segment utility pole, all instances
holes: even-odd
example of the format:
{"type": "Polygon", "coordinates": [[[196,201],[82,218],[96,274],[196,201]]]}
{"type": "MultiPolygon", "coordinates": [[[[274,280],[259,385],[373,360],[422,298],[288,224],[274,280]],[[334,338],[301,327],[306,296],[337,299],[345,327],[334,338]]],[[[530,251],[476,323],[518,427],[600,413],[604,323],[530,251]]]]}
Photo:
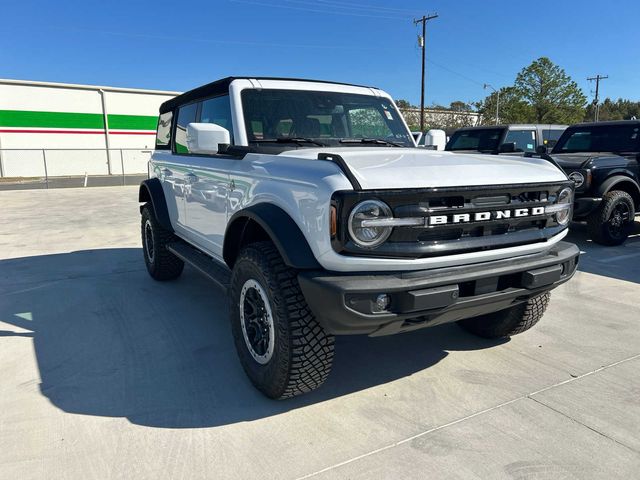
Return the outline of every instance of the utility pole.
{"type": "Polygon", "coordinates": [[[595,106],[595,110],[594,117],[595,122],[599,122],[599,86],[600,80],[608,79],[608,76],[602,76],[598,74],[594,77],[587,78],[588,81],[596,81],[595,98],[594,102],[595,106]]]}
{"type": "Polygon", "coordinates": [[[422,51],[422,66],[421,89],[421,99],[420,122],[420,131],[423,132],[424,130],[424,101],[425,79],[425,49],[426,43],[425,39],[426,31],[426,23],[430,20],[437,18],[439,14],[434,14],[432,15],[424,16],[420,19],[414,19],[414,25],[422,24],[422,34],[419,38],[422,51]]]}
{"type": "Polygon", "coordinates": [[[498,125],[499,121],[499,110],[500,94],[500,90],[496,90],[492,85],[485,83],[483,87],[485,90],[489,88],[494,92],[495,92],[497,97],[496,106],[496,113],[495,124],[498,125]]]}

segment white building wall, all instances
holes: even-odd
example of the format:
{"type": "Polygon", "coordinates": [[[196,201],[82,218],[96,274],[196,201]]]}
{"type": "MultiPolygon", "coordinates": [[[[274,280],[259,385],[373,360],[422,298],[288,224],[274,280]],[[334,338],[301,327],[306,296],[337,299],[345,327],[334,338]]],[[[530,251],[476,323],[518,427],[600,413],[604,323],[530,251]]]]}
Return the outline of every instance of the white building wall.
{"type": "Polygon", "coordinates": [[[147,162],[155,142],[155,122],[160,104],[180,93],[173,92],[22,81],[0,79],[0,150],[1,174],[5,177],[37,177],[45,175],[44,157],[46,159],[48,176],[114,174],[129,173],[146,173],[147,162]],[[108,145],[112,150],[106,155],[107,139],[103,121],[102,94],[109,117],[108,145]],[[121,117],[114,116],[126,116],[124,124],[121,117]]]}

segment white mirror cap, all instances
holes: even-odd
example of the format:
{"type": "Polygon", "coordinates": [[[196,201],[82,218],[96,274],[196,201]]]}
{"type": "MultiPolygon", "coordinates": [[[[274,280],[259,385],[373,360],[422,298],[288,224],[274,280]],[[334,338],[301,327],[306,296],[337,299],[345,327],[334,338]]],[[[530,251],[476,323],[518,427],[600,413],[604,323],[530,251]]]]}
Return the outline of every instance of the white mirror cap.
{"type": "Polygon", "coordinates": [[[189,123],[187,126],[187,146],[190,153],[205,154],[214,154],[218,153],[220,144],[230,144],[230,134],[228,130],[219,125],[211,123],[189,123]]]}

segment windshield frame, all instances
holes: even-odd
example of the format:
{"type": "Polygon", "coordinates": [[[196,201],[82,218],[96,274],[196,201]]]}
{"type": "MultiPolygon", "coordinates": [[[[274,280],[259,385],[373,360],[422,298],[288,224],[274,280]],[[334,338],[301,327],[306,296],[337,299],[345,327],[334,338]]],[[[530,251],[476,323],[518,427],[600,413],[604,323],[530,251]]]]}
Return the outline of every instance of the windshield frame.
{"type": "MultiPolygon", "coordinates": [[[[328,147],[351,147],[355,146],[378,147],[392,147],[397,144],[404,148],[414,148],[415,143],[406,122],[391,98],[385,95],[379,95],[320,89],[293,89],[282,86],[274,88],[243,88],[238,94],[242,115],[238,127],[242,128],[247,144],[261,148],[275,143],[300,148],[319,148],[311,142],[299,142],[301,137],[321,143],[328,147]],[[290,106],[285,104],[283,108],[285,112],[295,113],[298,121],[316,117],[339,116],[344,130],[344,136],[327,136],[324,131],[319,135],[310,135],[292,130],[282,136],[271,133],[264,135],[264,130],[268,128],[272,131],[285,119],[275,116],[267,128],[264,124],[264,116],[259,132],[265,137],[255,138],[258,126],[252,126],[250,122],[258,122],[251,113],[249,102],[268,102],[268,99],[261,100],[259,96],[262,92],[287,98],[298,96],[290,106]],[[360,136],[354,135],[349,117],[351,111],[358,110],[358,99],[362,99],[362,107],[377,110],[380,114],[380,120],[376,117],[374,121],[382,120],[381,128],[386,128],[389,135],[365,135],[364,131],[360,136]],[[305,111],[304,95],[311,95],[316,97],[308,99],[310,103],[322,101],[325,95],[328,106],[334,100],[334,105],[342,107],[345,111],[322,111],[321,109],[305,111]],[[353,140],[342,144],[342,140],[353,140]],[[381,142],[367,142],[373,139],[381,142]],[[291,142],[286,142],[290,135],[291,142]],[[295,111],[298,106],[304,107],[295,111]],[[285,110],[288,106],[292,110],[285,110]]],[[[263,111],[271,111],[263,104],[253,110],[261,116],[263,111]]],[[[329,127],[325,118],[324,129],[329,127]]]]}
{"type": "Polygon", "coordinates": [[[616,153],[624,152],[640,154],[640,124],[636,123],[624,124],[603,124],[597,125],[578,125],[567,128],[558,140],[551,153],[556,154],[589,153],[605,152],[616,153]],[[589,147],[589,149],[561,149],[575,133],[607,129],[618,129],[620,128],[635,128],[637,131],[636,146],[630,150],[623,148],[606,149],[589,147]]]}

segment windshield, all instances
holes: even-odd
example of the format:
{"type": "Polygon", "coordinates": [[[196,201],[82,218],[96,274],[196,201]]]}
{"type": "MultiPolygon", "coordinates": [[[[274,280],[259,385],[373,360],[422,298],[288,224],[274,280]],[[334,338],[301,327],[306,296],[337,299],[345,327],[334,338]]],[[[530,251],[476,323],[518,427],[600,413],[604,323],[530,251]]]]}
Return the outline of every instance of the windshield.
{"type": "Polygon", "coordinates": [[[572,127],[565,131],[554,148],[552,153],[600,152],[640,152],[640,125],[636,124],[624,125],[603,125],[572,127]]]}
{"type": "Polygon", "coordinates": [[[271,142],[291,143],[310,147],[333,145],[359,145],[364,144],[386,146],[414,146],[411,135],[391,101],[385,98],[363,95],[329,92],[294,90],[250,89],[242,91],[242,102],[248,141],[255,144],[271,142]]]}
{"type": "Polygon", "coordinates": [[[484,152],[492,152],[498,150],[500,139],[503,133],[504,129],[500,128],[487,129],[464,130],[455,132],[446,146],[445,150],[453,151],[460,150],[472,150],[484,152]]]}

